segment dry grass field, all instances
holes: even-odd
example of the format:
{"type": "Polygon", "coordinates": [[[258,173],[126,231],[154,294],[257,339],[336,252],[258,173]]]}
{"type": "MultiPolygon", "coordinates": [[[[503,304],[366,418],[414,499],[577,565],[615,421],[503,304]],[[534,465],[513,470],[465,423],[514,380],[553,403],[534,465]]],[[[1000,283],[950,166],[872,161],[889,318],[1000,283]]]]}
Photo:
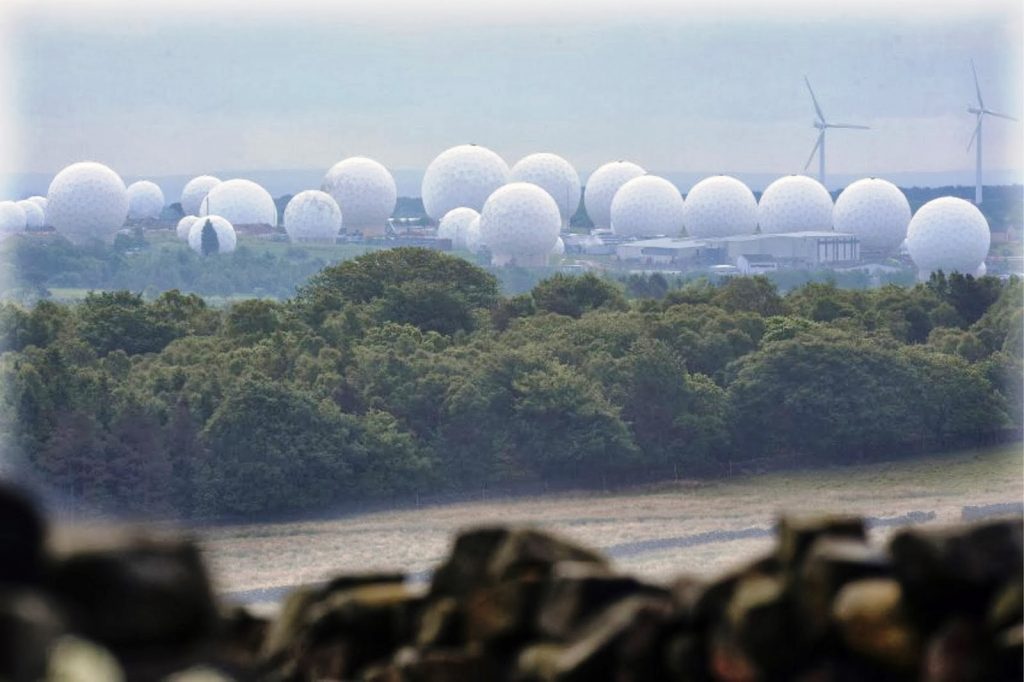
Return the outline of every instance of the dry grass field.
{"type": "Polygon", "coordinates": [[[674,484],[632,491],[566,494],[363,514],[336,519],[274,524],[224,526],[197,530],[220,591],[245,601],[273,601],[279,597],[281,587],[322,580],[335,573],[395,569],[416,573],[426,572],[443,557],[456,530],[479,524],[532,524],[609,552],[620,568],[659,580],[678,573],[711,574],[738,564],[770,546],[770,530],[779,512],[840,511],[868,516],[874,526],[872,531],[880,540],[894,529],[912,522],[936,524],[961,520],[964,506],[1019,504],[1024,497],[1024,474],[1020,444],[990,450],[959,453],[900,462],[743,477],[707,482],[674,484]]]}

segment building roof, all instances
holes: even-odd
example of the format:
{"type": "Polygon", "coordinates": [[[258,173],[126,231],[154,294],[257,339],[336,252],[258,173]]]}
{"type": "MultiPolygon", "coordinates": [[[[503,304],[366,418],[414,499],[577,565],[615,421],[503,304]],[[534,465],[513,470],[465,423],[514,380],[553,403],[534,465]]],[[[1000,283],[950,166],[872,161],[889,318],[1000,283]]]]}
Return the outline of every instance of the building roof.
{"type": "Polygon", "coordinates": [[[740,257],[744,258],[750,265],[761,264],[772,264],[780,262],[777,258],[769,254],[742,254],[740,257]]]}

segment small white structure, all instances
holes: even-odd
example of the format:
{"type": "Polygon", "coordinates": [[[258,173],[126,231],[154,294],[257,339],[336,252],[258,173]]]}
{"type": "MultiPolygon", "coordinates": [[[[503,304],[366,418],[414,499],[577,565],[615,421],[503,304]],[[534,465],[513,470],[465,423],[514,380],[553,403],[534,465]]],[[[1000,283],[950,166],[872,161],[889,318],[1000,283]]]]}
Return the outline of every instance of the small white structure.
{"type": "Polygon", "coordinates": [[[126,188],[120,176],[107,166],[94,162],[77,162],[63,169],[53,179],[48,189],[46,212],[47,222],[61,234],[74,243],[82,244],[91,240],[112,241],[118,230],[124,225],[128,210],[128,198],[126,188]]]}
{"type": "Polygon", "coordinates": [[[550,195],[538,186],[528,183],[511,183],[496,190],[486,201],[480,215],[480,228],[483,241],[491,251],[493,265],[545,266],[559,236],[560,218],[557,205],[550,195]]]}
{"type": "Polygon", "coordinates": [[[731,176],[720,175],[706,178],[694,185],[686,196],[683,215],[683,222],[686,233],[692,238],[723,237],[754,234],[757,227],[757,201],[753,193],[745,183],[731,176]]]}
{"type": "Polygon", "coordinates": [[[202,255],[202,235],[205,225],[209,222],[216,233],[218,244],[218,254],[232,253],[237,247],[237,235],[231,223],[221,216],[213,215],[200,217],[193,222],[189,232],[188,241],[189,247],[194,251],[202,255]]]}
{"type": "Polygon", "coordinates": [[[164,207],[164,194],[158,185],[149,181],[137,181],[126,188],[129,202],[128,219],[133,220],[152,220],[159,217],[164,207]]]}
{"type": "Polygon", "coordinates": [[[184,187],[181,194],[180,201],[182,210],[185,215],[198,215],[202,201],[213,188],[221,183],[220,179],[216,177],[208,175],[201,175],[190,180],[184,187]]]}
{"type": "Polygon", "coordinates": [[[739,273],[743,275],[760,275],[775,271],[779,269],[779,264],[776,258],[767,254],[742,254],[736,258],[736,268],[739,273]]]}
{"type": "Polygon", "coordinates": [[[933,272],[941,270],[948,274],[955,271],[966,274],[974,274],[987,256],[991,241],[990,228],[984,216],[976,206],[962,199],[947,196],[935,199],[921,206],[911,220],[908,228],[907,249],[923,280],[933,272]]]}
{"type": "Polygon", "coordinates": [[[604,164],[592,173],[588,179],[584,191],[584,203],[586,211],[595,228],[611,228],[611,205],[617,191],[627,182],[633,179],[644,175],[646,171],[638,165],[627,161],[616,161],[604,164]]]}
{"type": "Polygon", "coordinates": [[[45,226],[45,214],[43,209],[35,202],[26,199],[16,202],[19,207],[24,211],[26,218],[26,229],[37,229],[45,226]]]}
{"type": "Polygon", "coordinates": [[[277,225],[277,208],[271,195],[260,185],[252,181],[244,179],[233,179],[218,184],[210,190],[201,203],[198,216],[217,215],[222,217],[234,226],[249,225],[277,225]]]}
{"type": "Polygon", "coordinates": [[[581,197],[581,185],[578,173],[572,165],[562,157],[552,153],[534,153],[523,158],[511,167],[510,182],[527,182],[537,185],[549,193],[558,205],[563,227],[567,226],[570,219],[578,209],[581,197]]]}
{"type": "Polygon", "coordinates": [[[385,234],[387,221],[393,213],[397,202],[397,186],[391,173],[385,166],[372,159],[364,157],[350,157],[337,163],[328,170],[321,184],[321,189],[333,198],[342,212],[345,231],[350,233],[359,232],[367,237],[379,237],[385,234]]]}
{"type": "Polygon", "coordinates": [[[832,217],[833,203],[830,195],[824,186],[816,180],[806,176],[792,175],[777,179],[767,187],[761,197],[758,207],[758,220],[761,233],[785,233],[811,231],[826,231],[832,229],[832,217]]]}
{"type": "Polygon", "coordinates": [[[187,242],[189,237],[190,231],[193,224],[198,218],[193,215],[187,215],[180,219],[176,227],[176,232],[177,238],[187,242]]]}
{"type": "Polygon", "coordinates": [[[623,184],[615,194],[610,208],[611,226],[614,235],[624,237],[680,236],[683,225],[684,200],[678,190],[670,181],[657,176],[645,175],[633,179],[623,184]]]}
{"type": "Polygon", "coordinates": [[[497,189],[509,181],[509,169],[505,161],[496,153],[484,147],[470,144],[450,148],[441,153],[428,165],[422,181],[421,194],[426,214],[437,221],[454,208],[466,207],[481,211],[485,202],[497,189]]]}
{"type": "Polygon", "coordinates": [[[26,228],[26,214],[22,207],[12,201],[2,201],[0,204],[0,235],[5,236],[23,232],[26,228]]]}
{"type": "Polygon", "coordinates": [[[552,255],[559,257],[564,256],[565,252],[565,245],[564,240],[559,236],[554,247],[552,250],[552,255]]]}
{"type": "Polygon", "coordinates": [[[334,243],[341,228],[343,220],[342,212],[334,198],[326,192],[315,190],[306,190],[294,196],[287,205],[284,212],[284,227],[292,242],[334,243]]]}
{"type": "Polygon", "coordinates": [[[835,231],[856,234],[864,251],[880,257],[887,256],[895,252],[906,237],[911,215],[910,205],[902,191],[892,183],[879,178],[865,178],[854,182],[845,188],[836,200],[833,211],[833,224],[835,231]]]}
{"type": "Polygon", "coordinates": [[[468,238],[471,225],[479,219],[480,214],[471,208],[460,207],[451,210],[441,219],[437,233],[438,238],[450,240],[454,250],[469,250],[468,238]]]}

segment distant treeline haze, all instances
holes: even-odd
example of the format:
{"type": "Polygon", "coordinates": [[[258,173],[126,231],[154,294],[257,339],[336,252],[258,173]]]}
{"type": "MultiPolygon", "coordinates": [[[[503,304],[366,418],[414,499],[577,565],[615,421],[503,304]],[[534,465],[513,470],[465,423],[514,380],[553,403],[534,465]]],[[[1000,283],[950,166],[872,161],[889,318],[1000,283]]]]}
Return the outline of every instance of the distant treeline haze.
{"type": "Polygon", "coordinates": [[[1012,435],[1021,428],[1022,282],[941,274],[922,285],[856,291],[812,283],[781,296],[766,278],[734,278],[718,288],[700,281],[672,291],[659,276],[629,286],[652,297],[628,300],[618,285],[594,276],[553,276],[518,297],[501,297],[495,277],[462,259],[422,249],[376,251],[321,271],[290,301],[249,300],[222,310],[172,290],[151,301],[127,292],[91,294],[79,305],[0,306],[3,458],[44,479],[63,500],[94,509],[197,517],[320,509],[362,501],[526,482],[588,485],[648,472],[694,476],[720,473],[729,461],[759,458],[768,463],[833,463],[982,443],[1012,435]]]}

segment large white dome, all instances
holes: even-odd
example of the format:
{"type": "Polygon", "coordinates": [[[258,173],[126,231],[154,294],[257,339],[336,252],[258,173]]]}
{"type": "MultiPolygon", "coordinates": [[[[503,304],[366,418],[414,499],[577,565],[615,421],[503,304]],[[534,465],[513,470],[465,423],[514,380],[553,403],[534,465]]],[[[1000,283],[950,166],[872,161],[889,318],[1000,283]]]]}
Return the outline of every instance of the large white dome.
{"type": "Polygon", "coordinates": [[[906,237],[911,215],[910,205],[900,189],[888,181],[875,178],[865,178],[854,182],[845,188],[836,200],[833,212],[833,226],[836,231],[858,235],[862,250],[888,255],[895,251],[906,237]]]}
{"type": "Polygon", "coordinates": [[[191,228],[194,222],[198,219],[197,216],[191,215],[186,215],[180,219],[176,227],[176,234],[178,238],[184,241],[188,240],[191,228]]]}
{"type": "Polygon", "coordinates": [[[43,209],[35,202],[26,199],[15,203],[24,211],[26,219],[26,229],[36,229],[45,226],[45,214],[43,209]]]}
{"type": "Polygon", "coordinates": [[[955,197],[941,197],[928,202],[919,208],[909,223],[906,248],[922,276],[938,270],[948,273],[955,271],[966,274],[973,274],[988,254],[991,239],[990,228],[985,218],[978,208],[969,202],[955,197]]]}
{"type": "Polygon", "coordinates": [[[208,175],[202,175],[194,178],[187,183],[183,189],[181,194],[180,201],[183,214],[188,215],[198,215],[201,204],[203,200],[209,192],[213,188],[221,183],[220,179],[216,177],[208,175]]]}
{"type": "Polygon", "coordinates": [[[548,257],[555,245],[560,232],[560,215],[554,199],[544,190],[534,184],[517,182],[508,184],[497,189],[486,201],[480,215],[481,237],[492,253],[492,262],[497,265],[505,265],[513,262],[518,265],[546,265],[548,257]]]}
{"type": "Polygon", "coordinates": [[[192,224],[188,237],[188,243],[190,248],[197,253],[202,254],[202,234],[206,221],[210,222],[216,233],[218,240],[218,254],[232,253],[236,248],[237,244],[236,232],[231,222],[220,216],[212,215],[197,218],[192,224]]]}
{"type": "Polygon", "coordinates": [[[625,237],[678,236],[682,230],[684,202],[679,190],[670,181],[657,176],[645,175],[630,180],[621,186],[614,196],[610,211],[612,231],[617,235],[625,237]]]}
{"type": "Polygon", "coordinates": [[[287,205],[284,212],[284,226],[292,242],[335,242],[342,225],[342,212],[334,198],[325,192],[316,190],[306,190],[294,196],[287,205]]]}
{"type": "Polygon", "coordinates": [[[439,223],[437,234],[439,238],[451,240],[452,248],[456,250],[468,250],[467,238],[471,223],[479,218],[479,213],[471,208],[459,207],[447,212],[439,223]]]}
{"type": "Polygon", "coordinates": [[[386,167],[374,160],[363,157],[351,157],[338,162],[326,173],[320,189],[331,195],[343,213],[345,230],[350,232],[359,231],[365,236],[385,234],[385,224],[394,211],[397,200],[397,188],[393,177],[386,167]]]}
{"type": "Polygon", "coordinates": [[[22,207],[15,202],[11,201],[2,201],[0,204],[0,235],[8,235],[23,232],[26,227],[26,214],[22,207]]]}
{"type": "Polygon", "coordinates": [[[633,179],[644,175],[646,171],[638,165],[627,161],[616,161],[604,164],[592,173],[588,179],[584,191],[584,203],[587,214],[596,228],[611,228],[611,205],[617,191],[627,182],[633,179]]]}
{"type": "Polygon", "coordinates": [[[486,246],[482,239],[482,235],[480,225],[480,216],[478,215],[470,223],[467,228],[465,239],[466,249],[472,253],[476,253],[486,246]]]}
{"type": "Polygon", "coordinates": [[[118,174],[105,165],[94,162],[79,162],[66,167],[55,176],[48,189],[46,213],[47,222],[72,242],[83,243],[94,239],[111,241],[119,229],[124,225],[128,210],[128,197],[124,183],[118,174]]]}
{"type": "Polygon", "coordinates": [[[692,187],[686,197],[683,214],[683,222],[687,235],[693,238],[717,238],[741,235],[753,234],[757,226],[757,200],[748,186],[741,181],[731,176],[719,175],[703,179],[692,187]]]}
{"type": "Polygon", "coordinates": [[[761,197],[758,207],[758,221],[762,233],[781,233],[807,231],[830,231],[832,227],[832,216],[833,202],[826,188],[816,180],[806,176],[792,175],[777,179],[767,187],[761,197]]]}
{"type": "Polygon", "coordinates": [[[437,221],[453,208],[466,207],[481,211],[484,204],[494,191],[509,181],[509,168],[503,159],[490,149],[475,145],[460,145],[448,149],[437,156],[426,169],[421,186],[421,193],[426,214],[437,221]]]}
{"type": "Polygon", "coordinates": [[[199,217],[212,214],[221,216],[233,225],[277,225],[277,210],[273,198],[263,187],[253,181],[242,179],[232,179],[216,185],[207,195],[201,204],[199,217]]]}
{"type": "Polygon", "coordinates": [[[569,220],[579,207],[581,187],[578,173],[570,163],[563,158],[553,153],[534,153],[523,158],[511,168],[509,180],[513,182],[527,182],[539,186],[551,195],[558,206],[563,225],[567,225],[569,220]]]}
{"type": "Polygon", "coordinates": [[[128,218],[135,220],[157,219],[164,208],[164,194],[158,185],[149,181],[138,181],[128,186],[126,191],[129,199],[129,205],[128,218]]]}

